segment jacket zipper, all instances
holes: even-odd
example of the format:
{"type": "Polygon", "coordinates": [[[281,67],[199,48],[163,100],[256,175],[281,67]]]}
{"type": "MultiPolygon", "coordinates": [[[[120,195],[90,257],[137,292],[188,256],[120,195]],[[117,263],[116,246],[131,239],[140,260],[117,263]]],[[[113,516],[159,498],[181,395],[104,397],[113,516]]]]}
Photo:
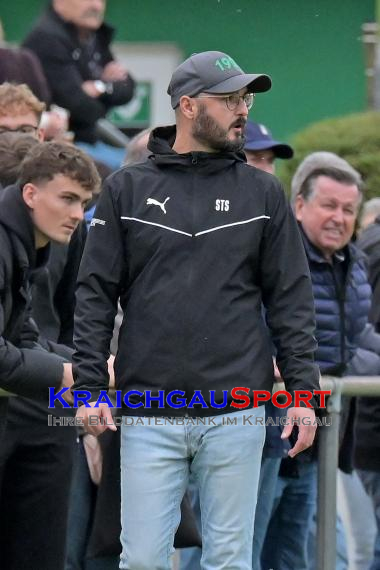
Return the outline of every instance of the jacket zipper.
{"type": "Polygon", "coordinates": [[[346,338],[345,315],[345,305],[347,285],[350,273],[352,266],[352,261],[350,258],[349,264],[347,268],[346,277],[343,284],[341,288],[338,285],[335,273],[332,267],[331,268],[335,288],[337,295],[339,307],[340,319],[340,333],[341,341],[340,345],[341,363],[342,374],[346,366],[345,358],[346,350],[346,338]]]}

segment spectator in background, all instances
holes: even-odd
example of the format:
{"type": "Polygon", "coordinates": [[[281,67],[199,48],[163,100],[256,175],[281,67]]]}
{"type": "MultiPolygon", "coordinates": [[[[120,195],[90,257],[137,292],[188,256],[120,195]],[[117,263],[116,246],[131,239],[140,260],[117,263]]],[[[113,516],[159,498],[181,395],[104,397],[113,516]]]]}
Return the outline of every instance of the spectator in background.
{"type": "MultiPolygon", "coordinates": [[[[74,285],[86,234],[85,224],[80,224],[69,244],[52,244],[47,265],[42,272],[36,272],[33,276],[37,279],[43,279],[44,285],[40,284],[33,293],[35,316],[43,335],[51,341],[72,344],[72,315],[74,303],[74,285]]],[[[26,85],[15,85],[6,83],[0,86],[0,135],[5,133],[14,135],[15,137],[26,134],[40,141],[44,139],[45,132],[40,126],[41,117],[46,105],[38,100],[26,85]]],[[[18,144],[14,141],[13,147],[8,149],[8,154],[13,166],[15,176],[17,171],[16,160],[21,154],[24,147],[22,143],[18,144]],[[13,159],[9,156],[13,152],[13,159]]],[[[9,176],[9,167],[6,166],[4,175],[9,176]]]]}
{"type": "MultiPolygon", "coordinates": [[[[43,112],[41,120],[41,125],[45,133],[45,140],[72,140],[72,134],[68,132],[68,116],[67,111],[54,105],[49,108],[51,100],[51,93],[39,59],[30,49],[10,46],[5,43],[4,38],[0,36],[0,84],[7,82],[15,84],[26,84],[37,98],[46,104],[48,109],[43,112]]],[[[2,29],[0,19],[0,32],[2,29]]]]}
{"type": "Polygon", "coordinates": [[[40,142],[34,137],[27,134],[23,135],[18,133],[4,133],[0,135],[0,190],[16,182],[18,178],[22,161],[30,149],[40,142]]]}
{"type": "Polygon", "coordinates": [[[0,84],[6,82],[10,82],[18,84],[27,84],[38,99],[48,105],[50,102],[50,91],[39,60],[32,51],[25,48],[13,48],[2,45],[0,48],[0,84]]]}
{"type": "Polygon", "coordinates": [[[380,216],[380,198],[372,198],[364,203],[362,207],[361,213],[359,219],[359,226],[360,232],[364,231],[369,225],[373,224],[378,216],[380,216]]]}
{"type": "Polygon", "coordinates": [[[28,134],[35,137],[39,140],[43,140],[43,132],[40,126],[41,116],[46,107],[44,103],[38,99],[32,92],[26,84],[16,85],[7,82],[0,85],[0,134],[11,132],[24,134],[28,134]]]}
{"type": "Polygon", "coordinates": [[[291,146],[273,139],[271,133],[265,125],[248,121],[246,127],[245,134],[246,140],[244,146],[244,150],[247,159],[247,163],[271,174],[275,174],[275,158],[285,159],[289,159],[293,157],[294,152],[291,146]]]}
{"type": "Polygon", "coordinates": [[[70,112],[70,129],[75,133],[75,142],[86,143],[84,147],[93,157],[105,162],[114,168],[119,167],[123,159],[124,149],[115,149],[98,140],[96,121],[105,116],[109,108],[127,103],[132,97],[134,92],[134,81],[126,69],[114,59],[110,46],[114,31],[108,24],[104,23],[105,0],[92,0],[85,2],[81,0],[52,0],[52,2],[28,35],[24,42],[24,46],[30,49],[39,57],[52,93],[52,101],[70,112]]]}
{"type": "MultiPolygon", "coordinates": [[[[372,561],[369,570],[379,570],[380,566],[380,397],[358,397],[357,402],[357,411],[355,427],[354,464],[366,491],[372,502],[373,508],[375,514],[377,530],[372,561]]],[[[366,253],[368,261],[370,281],[373,293],[370,315],[370,319],[378,332],[380,331],[380,198],[374,198],[364,204],[361,223],[363,229],[356,245],[366,253]]]]}
{"type": "MultiPolygon", "coordinates": [[[[345,161],[333,153],[317,152],[309,155],[300,164],[292,180],[292,199],[309,264],[312,281],[317,324],[316,333],[318,344],[316,358],[322,374],[330,374],[338,377],[349,374],[370,374],[379,369],[380,336],[373,333],[372,341],[377,342],[377,351],[363,350],[363,334],[366,330],[371,299],[371,290],[368,280],[364,256],[351,242],[362,198],[362,180],[360,174],[345,161]]],[[[274,507],[263,550],[262,569],[279,568],[283,570],[306,570],[315,567],[314,552],[312,556],[308,555],[307,546],[312,527],[312,519],[316,512],[317,482],[317,463],[314,454],[306,453],[296,458],[282,460],[276,491],[274,507]]],[[[349,474],[352,470],[352,437],[354,414],[353,402],[346,398],[343,403],[340,435],[339,468],[349,474]]],[[[337,569],[348,568],[343,535],[338,524],[337,546],[338,550],[337,569]]]]}
{"type": "MultiPolygon", "coordinates": [[[[32,533],[30,542],[24,540],[25,560],[48,569],[57,562],[63,564],[63,551],[72,457],[75,446],[75,432],[73,428],[47,426],[47,386],[53,385],[49,371],[40,369],[39,383],[43,383],[45,402],[34,401],[34,397],[40,397],[37,385],[28,386],[28,390],[20,394],[31,398],[10,398],[7,411],[6,444],[2,448],[0,456],[0,467],[3,493],[1,497],[2,524],[6,525],[5,533],[1,527],[2,538],[10,545],[4,551],[4,543],[0,542],[2,568],[22,567],[21,556],[23,549],[19,548],[19,535],[15,529],[25,532],[23,528],[14,524],[17,517],[37,532],[38,526],[45,540],[49,540],[49,529],[53,535],[48,548],[42,548],[38,535],[36,548],[41,548],[41,554],[34,558],[31,543],[37,536],[32,533]],[[48,504],[54,505],[59,516],[52,517],[48,504]],[[56,558],[51,558],[51,552],[57,547],[56,558]],[[49,528],[45,520],[51,517],[52,521],[49,528]],[[24,498],[24,493],[30,493],[33,497],[24,498]]],[[[57,241],[50,244],[47,261],[31,269],[28,275],[31,314],[37,323],[36,334],[39,344],[50,352],[57,352],[69,360],[72,351],[61,345],[55,345],[56,341],[72,343],[72,315],[74,304],[73,290],[84,241],[83,228],[81,224],[75,231],[70,243],[57,241]]],[[[38,126],[44,104],[38,101],[26,85],[0,85],[0,124],[5,132],[0,135],[0,186],[13,188],[20,176],[23,160],[30,150],[39,145],[45,133],[38,126]]],[[[74,162],[84,157],[85,164],[92,165],[91,161],[80,150],[68,147],[74,162]]],[[[28,378],[28,371],[19,366],[22,373],[28,378]]],[[[8,398],[1,398],[2,407],[8,402],[8,398]]],[[[15,215],[17,210],[9,210],[8,215],[15,215]]],[[[55,221],[55,212],[51,210],[51,219],[55,221]]],[[[26,263],[20,250],[20,262],[26,263]]],[[[13,317],[17,327],[17,311],[13,317]]],[[[57,148],[64,151],[67,147],[62,145],[57,148]]],[[[68,182],[67,192],[72,188],[68,182]]],[[[19,393],[16,386],[13,391],[19,393]]]]}
{"type": "Polygon", "coordinates": [[[148,143],[151,129],[148,128],[143,130],[131,138],[127,146],[127,150],[126,155],[124,162],[125,166],[132,164],[136,164],[145,161],[151,153],[148,149],[148,143]]]}
{"type": "Polygon", "coordinates": [[[356,244],[367,256],[369,267],[369,273],[370,281],[373,293],[370,315],[370,319],[377,331],[380,332],[380,212],[377,211],[380,199],[375,198],[364,204],[361,224],[362,230],[356,244]],[[372,220],[367,226],[366,223],[368,219],[372,220]]]}
{"type": "Polygon", "coordinates": [[[37,143],[25,157],[20,167],[19,182],[4,189],[0,199],[1,267],[2,314],[1,329],[1,386],[26,398],[10,398],[5,429],[0,455],[1,494],[0,499],[0,567],[12,570],[31,567],[46,570],[63,568],[67,505],[68,500],[67,483],[70,479],[74,434],[71,428],[52,428],[47,426],[47,407],[48,387],[70,386],[72,382],[70,358],[71,354],[67,347],[49,344],[45,351],[41,342],[38,327],[31,318],[33,300],[30,295],[32,274],[47,261],[50,241],[67,245],[83,217],[84,207],[98,181],[96,170],[90,159],[80,150],[66,144],[50,143],[37,143]],[[44,421],[39,421],[41,409],[45,411],[44,421]],[[39,398],[46,403],[34,401],[39,398]]]}

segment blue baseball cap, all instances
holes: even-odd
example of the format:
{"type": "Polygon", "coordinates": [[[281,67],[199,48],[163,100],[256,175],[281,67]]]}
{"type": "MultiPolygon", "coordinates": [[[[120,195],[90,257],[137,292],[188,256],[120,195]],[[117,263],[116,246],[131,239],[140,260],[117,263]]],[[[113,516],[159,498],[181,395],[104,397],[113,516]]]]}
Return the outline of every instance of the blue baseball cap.
{"type": "Polygon", "coordinates": [[[274,154],[277,158],[288,159],[293,158],[294,152],[291,146],[273,139],[270,131],[262,124],[255,123],[251,121],[248,121],[245,128],[245,139],[244,150],[260,151],[261,150],[272,150],[274,154]]]}

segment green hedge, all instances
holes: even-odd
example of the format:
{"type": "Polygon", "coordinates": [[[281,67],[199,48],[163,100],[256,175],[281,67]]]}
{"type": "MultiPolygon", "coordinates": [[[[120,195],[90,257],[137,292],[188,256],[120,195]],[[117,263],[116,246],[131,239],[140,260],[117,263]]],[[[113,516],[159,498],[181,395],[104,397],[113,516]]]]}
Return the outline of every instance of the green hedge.
{"type": "Polygon", "coordinates": [[[284,184],[287,193],[289,193],[291,179],[299,163],[309,154],[316,151],[331,151],[344,158],[355,168],[360,172],[365,182],[365,200],[380,196],[380,112],[366,112],[333,119],[326,120],[313,124],[295,135],[290,141],[295,151],[295,156],[292,160],[280,161],[278,174],[284,184]]]}

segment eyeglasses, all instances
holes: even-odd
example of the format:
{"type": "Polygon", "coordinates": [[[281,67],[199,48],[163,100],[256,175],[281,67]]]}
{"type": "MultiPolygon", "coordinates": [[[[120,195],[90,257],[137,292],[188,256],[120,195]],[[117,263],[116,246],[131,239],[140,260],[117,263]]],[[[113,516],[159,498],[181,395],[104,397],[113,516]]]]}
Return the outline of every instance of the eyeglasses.
{"type": "Polygon", "coordinates": [[[203,94],[198,95],[198,96],[194,98],[217,98],[222,99],[225,101],[227,108],[231,111],[235,111],[239,105],[242,100],[249,111],[252,107],[254,102],[255,97],[255,93],[248,93],[241,95],[234,93],[235,94],[227,95],[203,94]]]}
{"type": "Polygon", "coordinates": [[[0,134],[9,133],[16,133],[31,134],[35,133],[38,129],[38,127],[37,126],[29,125],[21,125],[13,129],[8,127],[2,126],[0,126],[0,134]]]}

